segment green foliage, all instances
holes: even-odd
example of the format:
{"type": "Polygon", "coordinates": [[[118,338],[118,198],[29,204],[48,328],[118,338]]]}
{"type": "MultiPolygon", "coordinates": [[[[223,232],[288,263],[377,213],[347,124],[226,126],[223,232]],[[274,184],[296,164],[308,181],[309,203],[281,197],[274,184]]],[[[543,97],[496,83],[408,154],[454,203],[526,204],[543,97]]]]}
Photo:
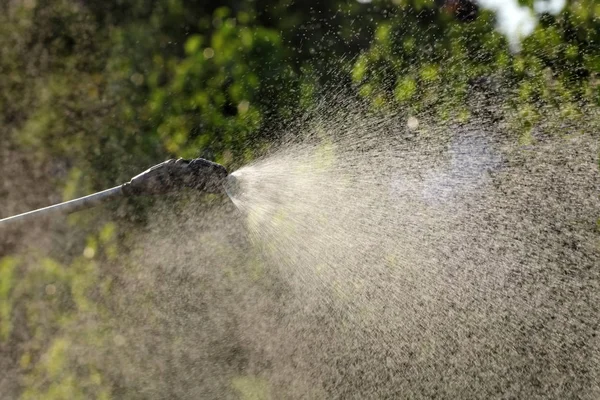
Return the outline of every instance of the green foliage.
{"type": "Polygon", "coordinates": [[[14,284],[14,280],[15,270],[19,263],[17,259],[13,257],[6,257],[0,261],[0,340],[7,341],[12,331],[12,323],[11,312],[13,301],[11,294],[11,289],[14,284]]]}
{"type": "MultiPolygon", "coordinates": [[[[507,110],[501,110],[505,118],[512,122],[517,131],[525,133],[541,121],[550,122],[550,127],[585,116],[581,109],[598,106],[598,75],[600,71],[597,60],[600,20],[599,7],[592,1],[573,2],[558,17],[544,15],[532,35],[524,39],[522,52],[512,55],[505,39],[496,31],[492,14],[482,11],[473,22],[464,23],[449,17],[448,12],[428,2],[402,2],[396,15],[378,28],[370,49],[363,53],[354,63],[352,79],[360,88],[359,93],[375,102],[379,102],[379,96],[384,93],[388,102],[393,100],[408,113],[434,112],[442,116],[469,103],[469,94],[478,89],[478,83],[485,79],[489,84],[503,88],[500,94],[485,88],[498,104],[509,103],[512,107],[507,110]]],[[[482,104],[470,104],[477,109],[482,104]]]]}
{"type": "Polygon", "coordinates": [[[0,260],[0,342],[12,347],[21,346],[18,361],[18,367],[23,377],[23,390],[22,395],[23,399],[109,398],[111,388],[103,377],[102,354],[107,345],[110,329],[108,314],[104,307],[111,283],[111,278],[100,274],[99,263],[114,258],[116,249],[114,224],[107,224],[101,229],[99,234],[88,238],[88,243],[80,256],[75,258],[70,265],[65,265],[42,255],[30,255],[26,258],[5,257],[0,260]],[[23,337],[28,337],[27,341],[23,343],[23,337]],[[87,356],[82,358],[82,350],[87,356]]]}
{"type": "Polygon", "coordinates": [[[232,379],[232,385],[241,400],[268,400],[272,398],[269,391],[268,382],[260,378],[248,376],[242,376],[232,379]]]}
{"type": "Polygon", "coordinates": [[[294,71],[285,61],[286,53],[281,37],[275,30],[254,26],[255,19],[248,13],[232,16],[227,8],[219,8],[213,15],[214,30],[204,35],[196,34],[187,39],[184,45],[186,54],[182,59],[164,60],[161,73],[168,76],[168,85],[161,85],[155,78],[148,81],[152,93],[148,106],[148,114],[155,123],[157,135],[169,153],[190,157],[196,157],[200,148],[204,156],[215,159],[219,162],[229,163],[233,157],[238,160],[249,155],[245,150],[261,129],[268,130],[268,126],[264,126],[266,113],[283,115],[295,99],[288,95],[295,91],[297,85],[294,71]]]}

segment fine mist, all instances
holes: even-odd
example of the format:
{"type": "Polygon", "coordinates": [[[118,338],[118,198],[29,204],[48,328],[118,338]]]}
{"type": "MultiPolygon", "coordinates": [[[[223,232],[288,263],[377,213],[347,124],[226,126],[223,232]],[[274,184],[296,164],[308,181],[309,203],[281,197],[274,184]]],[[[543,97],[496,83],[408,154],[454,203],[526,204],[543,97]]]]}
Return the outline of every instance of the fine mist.
{"type": "MultiPolygon", "coordinates": [[[[205,399],[568,398],[596,399],[600,394],[600,346],[598,335],[599,273],[598,219],[600,207],[597,138],[583,127],[578,134],[537,135],[532,144],[522,145],[500,125],[477,119],[462,125],[442,125],[432,119],[372,114],[350,103],[316,110],[312,117],[291,126],[263,156],[233,173],[239,183],[230,201],[225,195],[201,198],[191,193],[155,200],[146,225],[131,225],[121,245],[130,250],[116,258],[105,257],[97,281],[111,280],[92,291],[98,305],[77,305],[80,312],[57,332],[65,346],[64,366],[74,369],[90,364],[111,382],[114,397],[137,399],[205,399]]],[[[17,361],[6,359],[7,371],[0,387],[12,399],[22,375],[17,361]]],[[[48,297],[48,277],[37,292],[48,309],[65,297],[57,285],[54,297],[48,297]]],[[[51,383],[56,378],[43,359],[36,371],[51,383]]],[[[45,237],[43,232],[32,231],[30,236],[45,237]]]]}
{"type": "Polygon", "coordinates": [[[516,140],[493,125],[480,122],[444,127],[411,118],[408,125],[402,118],[366,116],[345,112],[308,122],[301,139],[284,140],[269,155],[233,173],[240,185],[232,200],[245,216],[249,236],[273,274],[280,276],[286,288],[286,303],[276,305],[278,318],[266,331],[255,326],[247,340],[259,335],[264,358],[271,366],[258,369],[274,385],[274,398],[299,398],[318,387],[317,398],[511,398],[595,398],[600,395],[598,320],[600,257],[596,219],[600,210],[597,142],[589,135],[541,137],[534,145],[516,145],[516,140]]]}

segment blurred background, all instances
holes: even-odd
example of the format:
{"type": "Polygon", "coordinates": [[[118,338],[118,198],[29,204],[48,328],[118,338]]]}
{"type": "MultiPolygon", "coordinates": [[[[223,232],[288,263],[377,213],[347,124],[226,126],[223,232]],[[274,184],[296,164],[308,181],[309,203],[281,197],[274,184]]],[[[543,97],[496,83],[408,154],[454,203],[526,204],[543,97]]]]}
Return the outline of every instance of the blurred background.
{"type": "MultiPolygon", "coordinates": [[[[266,152],[288,127],[320,107],[324,100],[350,99],[379,114],[392,113],[409,121],[434,120],[440,125],[463,124],[482,119],[499,127],[512,142],[528,147],[559,129],[573,133],[598,132],[600,121],[600,4],[595,0],[550,1],[438,0],[326,0],[320,1],[264,0],[197,1],[169,0],[0,0],[0,218],[116,186],[148,167],[169,158],[208,158],[234,170],[266,152]]],[[[337,382],[320,383],[319,370],[307,365],[296,366],[304,378],[268,378],[264,373],[277,367],[269,364],[269,347],[250,342],[238,332],[245,330],[243,315],[259,308],[276,325],[278,318],[272,310],[282,298],[270,277],[251,284],[238,274],[257,274],[256,269],[233,272],[227,266],[243,263],[228,247],[245,248],[231,226],[202,238],[204,251],[185,241],[186,234],[223,223],[213,212],[196,225],[157,217],[158,199],[133,199],[96,210],[0,233],[0,399],[219,398],[332,398],[337,382]],[[212,267],[201,273],[181,267],[201,260],[212,267]],[[271,295],[244,303],[258,284],[271,295]],[[154,244],[168,242],[168,263],[154,244]],[[216,306],[210,301],[228,298],[216,306]]],[[[166,199],[170,213],[184,216],[190,201],[166,199]]],[[[258,330],[253,340],[269,344],[276,333],[258,330]]],[[[204,209],[222,208],[223,198],[202,199],[204,209]]]]}

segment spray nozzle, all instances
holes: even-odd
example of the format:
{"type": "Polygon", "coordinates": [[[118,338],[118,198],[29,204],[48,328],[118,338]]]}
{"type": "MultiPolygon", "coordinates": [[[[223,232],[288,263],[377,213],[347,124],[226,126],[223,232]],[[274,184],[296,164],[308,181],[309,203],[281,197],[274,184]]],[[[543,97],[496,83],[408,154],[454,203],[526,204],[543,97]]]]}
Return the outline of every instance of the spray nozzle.
{"type": "Polygon", "coordinates": [[[208,193],[223,193],[225,182],[228,172],[222,165],[200,158],[191,160],[181,159],[176,160],[172,159],[154,166],[133,178],[127,183],[123,185],[123,191],[125,195],[162,194],[178,190],[185,187],[194,189],[208,193]]]}
{"type": "Polygon", "coordinates": [[[83,209],[92,207],[123,195],[128,196],[156,194],[163,194],[181,189],[185,187],[197,190],[206,193],[221,193],[225,192],[225,186],[228,173],[222,165],[200,158],[191,160],[179,159],[171,159],[155,166],[136,176],[125,184],[77,199],[36,210],[0,220],[0,227],[21,222],[54,213],[62,213],[66,214],[83,209]]]}

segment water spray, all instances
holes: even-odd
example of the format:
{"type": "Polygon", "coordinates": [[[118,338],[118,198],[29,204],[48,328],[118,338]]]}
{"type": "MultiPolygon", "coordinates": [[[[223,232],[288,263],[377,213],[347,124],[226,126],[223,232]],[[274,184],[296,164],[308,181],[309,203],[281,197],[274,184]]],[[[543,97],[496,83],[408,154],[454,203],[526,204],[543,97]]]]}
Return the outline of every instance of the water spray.
{"type": "Polygon", "coordinates": [[[0,220],[0,228],[8,226],[12,224],[30,221],[53,214],[68,214],[93,207],[121,197],[128,197],[144,195],[160,195],[188,188],[204,193],[225,193],[228,172],[222,165],[200,158],[191,160],[179,159],[171,159],[154,166],[134,177],[128,182],[112,188],[80,198],[42,208],[0,220]]]}

